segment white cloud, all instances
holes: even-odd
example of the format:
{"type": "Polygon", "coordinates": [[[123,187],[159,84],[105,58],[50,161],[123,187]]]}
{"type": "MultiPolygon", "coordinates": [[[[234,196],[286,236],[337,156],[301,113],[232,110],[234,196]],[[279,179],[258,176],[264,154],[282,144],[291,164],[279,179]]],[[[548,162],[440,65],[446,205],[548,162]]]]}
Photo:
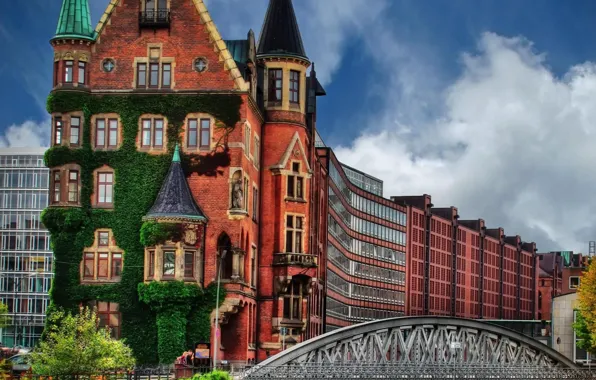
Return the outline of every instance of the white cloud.
{"type": "MultiPolygon", "coordinates": [[[[306,52],[310,60],[316,63],[317,76],[324,85],[330,83],[334,74],[340,66],[346,45],[351,39],[357,39],[367,32],[375,23],[388,5],[388,0],[302,0],[293,2],[306,52]]],[[[249,28],[253,29],[258,40],[269,0],[208,0],[207,5],[224,39],[244,38],[249,28]]]]}
{"type": "Polygon", "coordinates": [[[14,124],[3,130],[5,131],[0,136],[0,148],[11,147],[47,147],[50,140],[50,121],[48,120],[42,122],[26,121],[20,125],[14,124]]]}
{"type": "Polygon", "coordinates": [[[503,226],[507,235],[519,234],[526,241],[537,240],[540,250],[571,249],[585,252],[589,240],[596,240],[596,198],[592,194],[596,181],[593,169],[596,155],[596,65],[587,63],[571,68],[563,79],[556,77],[545,64],[545,56],[534,52],[530,43],[522,38],[505,38],[488,32],[480,38],[477,55],[463,54],[461,75],[437,96],[418,93],[422,102],[434,103],[442,111],[433,119],[416,116],[405,118],[400,110],[410,102],[404,98],[402,73],[396,72],[387,85],[389,101],[385,112],[369,121],[370,132],[363,134],[351,146],[337,148],[336,153],[341,161],[385,180],[385,195],[432,194],[435,206],[457,206],[460,214],[465,219],[484,218],[491,227],[503,226]],[[390,91],[392,83],[397,90],[390,91]]]}

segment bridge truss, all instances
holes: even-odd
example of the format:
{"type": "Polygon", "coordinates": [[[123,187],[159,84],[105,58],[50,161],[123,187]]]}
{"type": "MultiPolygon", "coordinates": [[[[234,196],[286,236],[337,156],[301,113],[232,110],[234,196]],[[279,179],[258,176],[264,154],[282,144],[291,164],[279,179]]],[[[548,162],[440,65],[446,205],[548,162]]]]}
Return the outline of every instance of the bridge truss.
{"type": "Polygon", "coordinates": [[[377,378],[381,379],[464,378],[487,379],[491,378],[532,379],[593,378],[590,372],[578,369],[573,362],[544,344],[507,328],[477,321],[445,317],[400,317],[370,322],[340,329],[302,343],[265,361],[246,373],[245,378],[250,379],[268,378],[273,379],[281,378],[289,380],[306,378],[361,379],[377,378]]]}

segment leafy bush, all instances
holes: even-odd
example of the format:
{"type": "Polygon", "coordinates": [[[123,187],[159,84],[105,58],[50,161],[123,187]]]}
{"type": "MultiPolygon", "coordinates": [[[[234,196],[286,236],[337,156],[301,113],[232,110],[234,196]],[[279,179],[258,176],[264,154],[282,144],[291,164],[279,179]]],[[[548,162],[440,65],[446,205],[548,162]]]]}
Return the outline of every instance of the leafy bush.
{"type": "Polygon", "coordinates": [[[109,330],[97,327],[98,315],[94,309],[85,308],[75,315],[61,311],[57,311],[47,316],[51,321],[44,339],[39,343],[39,348],[31,353],[33,373],[37,375],[55,376],[62,375],[97,374],[119,370],[128,370],[133,368],[135,364],[131,349],[122,341],[111,339],[109,330]]]}

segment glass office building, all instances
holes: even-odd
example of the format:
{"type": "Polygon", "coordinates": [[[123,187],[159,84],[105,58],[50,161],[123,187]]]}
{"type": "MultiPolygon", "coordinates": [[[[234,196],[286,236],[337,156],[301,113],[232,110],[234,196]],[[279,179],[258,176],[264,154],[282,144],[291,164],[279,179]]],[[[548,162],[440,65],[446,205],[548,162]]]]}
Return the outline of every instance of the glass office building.
{"type": "Polygon", "coordinates": [[[3,345],[10,347],[33,347],[40,337],[44,327],[46,310],[49,302],[49,293],[52,277],[52,253],[50,249],[49,234],[40,220],[41,211],[48,206],[49,171],[44,165],[43,158],[44,148],[2,148],[0,152],[0,232],[1,236],[0,255],[0,301],[7,305],[11,319],[10,325],[0,330],[0,340],[3,345]]]}

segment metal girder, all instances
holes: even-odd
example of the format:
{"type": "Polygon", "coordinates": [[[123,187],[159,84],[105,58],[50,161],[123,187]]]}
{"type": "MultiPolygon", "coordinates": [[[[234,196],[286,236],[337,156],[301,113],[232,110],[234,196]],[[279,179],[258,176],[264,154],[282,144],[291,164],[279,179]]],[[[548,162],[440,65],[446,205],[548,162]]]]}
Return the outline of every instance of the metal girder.
{"type": "Polygon", "coordinates": [[[329,374],[348,369],[353,372],[363,368],[369,370],[377,368],[381,371],[415,368],[419,373],[421,369],[454,368],[490,368],[489,372],[511,368],[518,374],[520,368],[543,369],[550,373],[555,367],[576,369],[573,362],[549,347],[531,338],[504,327],[472,320],[447,317],[401,317],[374,321],[339,329],[302,343],[263,362],[248,372],[246,376],[259,377],[261,373],[278,374],[285,373],[291,378],[289,371],[314,371],[320,374],[326,367],[329,374]],[[277,368],[272,373],[268,368],[277,368]]]}
{"type": "Polygon", "coordinates": [[[406,379],[514,379],[522,380],[537,379],[575,379],[579,380],[596,379],[596,374],[586,370],[558,367],[553,368],[522,366],[505,367],[501,366],[482,366],[466,365],[462,366],[438,365],[382,364],[356,364],[351,365],[300,363],[281,366],[271,366],[263,367],[256,371],[249,371],[243,376],[243,380],[274,379],[292,380],[319,379],[381,379],[385,380],[406,379]]]}

